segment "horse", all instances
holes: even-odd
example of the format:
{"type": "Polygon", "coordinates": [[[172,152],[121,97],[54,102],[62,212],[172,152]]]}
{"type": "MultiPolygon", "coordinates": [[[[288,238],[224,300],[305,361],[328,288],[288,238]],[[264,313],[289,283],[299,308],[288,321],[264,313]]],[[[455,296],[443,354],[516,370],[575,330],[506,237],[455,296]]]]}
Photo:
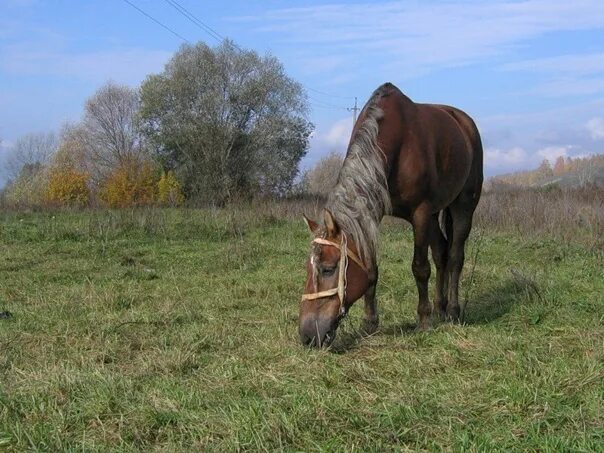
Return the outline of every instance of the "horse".
{"type": "Polygon", "coordinates": [[[323,212],[323,226],[304,215],[305,221],[313,236],[309,258],[306,262],[307,277],[299,314],[299,334],[302,344],[319,347],[330,345],[335,337],[336,329],[355,301],[364,296],[364,316],[361,327],[362,333],[371,334],[377,331],[379,323],[376,298],[376,286],[378,281],[377,248],[380,221],[387,214],[407,220],[413,226],[414,248],[411,268],[418,291],[418,331],[431,328],[431,318],[437,315],[440,320],[461,321],[465,312],[465,304],[459,300],[459,281],[464,262],[465,243],[471,230],[473,214],[480,199],[483,179],[483,150],[479,132],[473,119],[460,109],[445,105],[415,103],[391,83],[385,83],[375,90],[363,108],[353,128],[346,156],[339,173],[336,185],[328,195],[323,212]],[[436,270],[434,311],[430,303],[428,289],[431,267],[428,257],[429,247],[436,270]]]}

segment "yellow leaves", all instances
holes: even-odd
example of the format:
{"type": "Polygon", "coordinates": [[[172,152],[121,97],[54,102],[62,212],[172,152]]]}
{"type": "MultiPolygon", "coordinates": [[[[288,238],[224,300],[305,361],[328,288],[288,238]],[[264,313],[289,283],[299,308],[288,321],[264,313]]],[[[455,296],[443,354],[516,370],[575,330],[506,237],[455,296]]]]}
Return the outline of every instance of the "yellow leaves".
{"type": "Polygon", "coordinates": [[[52,205],[69,206],[83,207],[88,205],[90,200],[90,190],[88,184],[89,179],[88,174],[68,167],[69,168],[55,168],[50,170],[45,197],[48,203],[52,205]]]}
{"type": "Polygon", "coordinates": [[[136,161],[128,161],[116,168],[112,174],[108,177],[100,194],[101,200],[106,203],[109,207],[118,208],[149,205],[153,204],[157,199],[157,191],[158,183],[156,167],[151,162],[147,161],[140,162],[136,161]]]}
{"type": "Polygon", "coordinates": [[[172,206],[180,206],[184,201],[184,196],[182,192],[180,183],[176,178],[173,171],[168,171],[167,173],[163,173],[158,183],[158,202],[163,205],[172,206]]]}
{"type": "Polygon", "coordinates": [[[47,166],[39,164],[25,167],[16,181],[12,182],[6,191],[5,200],[11,205],[22,207],[86,207],[100,203],[112,208],[119,208],[154,205],[171,206],[181,206],[184,201],[184,195],[180,184],[173,171],[160,174],[159,168],[153,160],[130,159],[119,164],[101,181],[97,182],[85,168],[84,162],[71,159],[73,153],[57,153],[52,163],[47,166]]]}

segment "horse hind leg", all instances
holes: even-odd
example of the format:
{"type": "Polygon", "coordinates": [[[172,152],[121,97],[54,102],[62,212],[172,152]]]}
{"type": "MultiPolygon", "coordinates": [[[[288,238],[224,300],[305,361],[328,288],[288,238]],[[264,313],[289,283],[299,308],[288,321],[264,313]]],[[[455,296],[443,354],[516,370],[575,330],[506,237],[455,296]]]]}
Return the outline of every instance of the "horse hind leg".
{"type": "Polygon", "coordinates": [[[430,317],[432,312],[432,308],[429,301],[428,288],[428,283],[431,271],[428,259],[428,249],[432,229],[433,217],[426,205],[422,208],[418,208],[413,215],[414,251],[412,266],[412,271],[415,278],[419,298],[417,311],[419,320],[418,330],[424,330],[430,328],[430,317]]]}
{"type": "MultiPolygon", "coordinates": [[[[431,224],[431,232],[430,247],[436,270],[435,296],[434,303],[434,312],[442,322],[446,319],[447,299],[447,294],[449,274],[447,270],[448,252],[448,243],[441,230],[438,220],[438,214],[434,214],[431,224]]],[[[447,221],[445,217],[445,222],[447,221]]]]}
{"type": "Polygon", "coordinates": [[[448,320],[459,321],[463,319],[465,308],[465,303],[459,303],[459,282],[465,259],[465,244],[471,230],[472,218],[475,206],[464,205],[461,200],[457,199],[449,208],[449,212],[452,217],[452,234],[450,240],[449,254],[447,268],[449,275],[448,300],[446,311],[448,320]]]}

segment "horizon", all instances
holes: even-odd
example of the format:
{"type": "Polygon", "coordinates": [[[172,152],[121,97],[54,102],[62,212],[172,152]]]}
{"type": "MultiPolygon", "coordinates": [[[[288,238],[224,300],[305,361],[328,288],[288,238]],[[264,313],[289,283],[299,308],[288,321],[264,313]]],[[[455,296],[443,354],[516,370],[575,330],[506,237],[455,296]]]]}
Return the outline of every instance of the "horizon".
{"type": "MultiPolygon", "coordinates": [[[[309,97],[310,117],[316,128],[301,168],[308,168],[331,151],[345,152],[352,127],[352,109],[356,97],[361,108],[375,88],[390,80],[416,102],[448,103],[464,110],[477,121],[485,150],[485,173],[487,177],[535,168],[544,158],[554,162],[558,156],[577,158],[604,152],[604,53],[598,43],[604,42],[604,3],[591,0],[572,2],[534,0],[481,2],[462,0],[423,2],[288,2],[286,7],[274,0],[258,5],[239,1],[202,7],[192,0],[122,0],[54,3],[37,0],[5,0],[0,7],[0,159],[2,165],[13,144],[26,133],[58,131],[63,123],[79,121],[86,99],[108,80],[136,87],[149,74],[158,73],[186,39],[191,43],[202,41],[213,47],[224,37],[261,55],[272,54],[282,62],[288,75],[303,84],[309,97]],[[192,14],[193,21],[173,7],[175,3],[192,14]]],[[[0,187],[6,182],[6,174],[0,174],[0,187]]]]}

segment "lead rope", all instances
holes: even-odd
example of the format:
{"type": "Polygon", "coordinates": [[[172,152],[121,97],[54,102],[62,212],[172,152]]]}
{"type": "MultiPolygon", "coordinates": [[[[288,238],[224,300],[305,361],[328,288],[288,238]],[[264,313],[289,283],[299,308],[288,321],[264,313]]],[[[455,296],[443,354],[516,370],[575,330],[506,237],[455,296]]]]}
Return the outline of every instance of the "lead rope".
{"type": "Polygon", "coordinates": [[[347,238],[345,234],[346,233],[342,233],[342,238],[340,254],[341,254],[340,261],[339,271],[338,286],[338,294],[340,302],[340,309],[339,307],[340,316],[345,316],[345,303],[344,303],[346,294],[347,282],[348,253],[347,248],[347,238]]]}

